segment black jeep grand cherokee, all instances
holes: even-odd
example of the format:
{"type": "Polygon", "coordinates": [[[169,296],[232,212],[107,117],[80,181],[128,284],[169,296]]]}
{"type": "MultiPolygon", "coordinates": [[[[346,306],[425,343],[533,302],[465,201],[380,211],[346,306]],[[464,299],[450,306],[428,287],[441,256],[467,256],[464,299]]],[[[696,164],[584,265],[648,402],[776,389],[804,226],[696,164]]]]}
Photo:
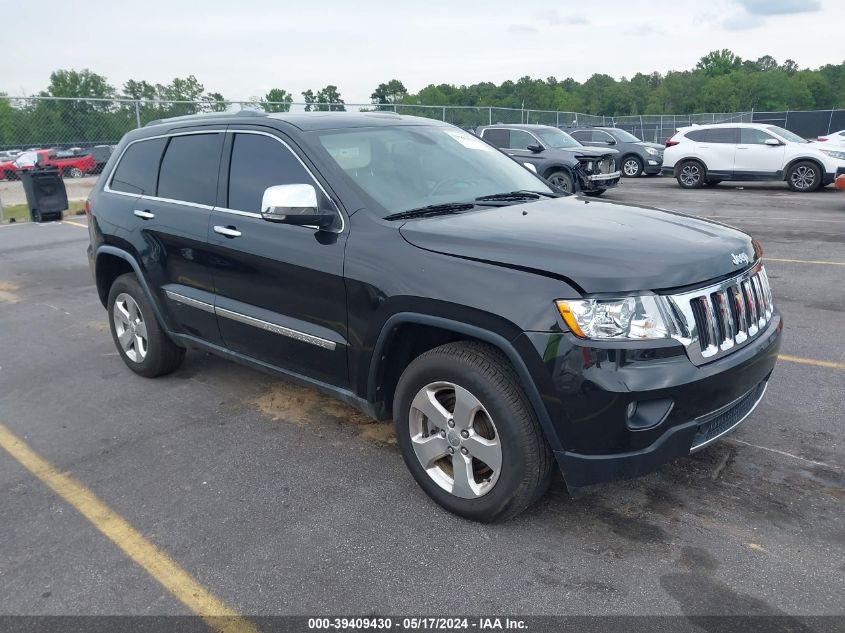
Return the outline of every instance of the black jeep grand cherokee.
{"type": "Polygon", "coordinates": [[[377,419],[393,418],[404,459],[420,486],[442,506],[463,516],[485,521],[512,517],[540,497],[549,482],[555,458],[568,485],[577,486],[640,475],[702,447],[739,424],[759,404],[774,366],[782,329],[756,243],[740,231],[681,215],[557,194],[542,179],[480,139],[457,128],[430,120],[386,114],[216,115],[160,121],[125,136],[90,197],[90,262],[118,351],[131,370],[151,378],[177,369],[187,348],[199,348],[312,385],[356,405],[377,419]]]}

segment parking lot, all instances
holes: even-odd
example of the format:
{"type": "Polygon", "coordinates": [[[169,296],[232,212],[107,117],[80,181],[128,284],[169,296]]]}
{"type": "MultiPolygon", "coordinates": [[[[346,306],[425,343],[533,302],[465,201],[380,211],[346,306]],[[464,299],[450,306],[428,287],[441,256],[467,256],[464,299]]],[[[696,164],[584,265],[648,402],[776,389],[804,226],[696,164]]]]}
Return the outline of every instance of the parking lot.
{"type": "MultiPolygon", "coordinates": [[[[647,204],[713,219],[746,230],[761,241],[775,297],[786,323],[782,354],[765,399],[751,417],[727,439],[641,479],[584,489],[571,497],[559,481],[539,504],[505,525],[479,525],[450,516],[426,497],[406,470],[389,425],[374,425],[350,408],[313,392],[202,353],[192,352],[176,374],[152,381],[133,375],[117,356],[84,253],[88,237],[84,216],[62,223],[0,226],[0,426],[0,535],[0,610],[4,614],[189,614],[173,569],[185,570],[207,592],[240,614],[556,614],[775,615],[792,617],[845,614],[845,456],[842,443],[845,391],[845,195],[830,188],[811,194],[791,194],[782,183],[681,190],[671,178],[625,180],[606,200],[647,204]],[[97,517],[85,519],[71,502],[88,503],[77,491],[45,486],[45,465],[12,450],[15,436],[57,473],[67,474],[175,566],[145,566],[137,550],[120,543],[126,532],[105,534],[97,517]]],[[[795,631],[806,624],[785,620],[795,631]]]]}

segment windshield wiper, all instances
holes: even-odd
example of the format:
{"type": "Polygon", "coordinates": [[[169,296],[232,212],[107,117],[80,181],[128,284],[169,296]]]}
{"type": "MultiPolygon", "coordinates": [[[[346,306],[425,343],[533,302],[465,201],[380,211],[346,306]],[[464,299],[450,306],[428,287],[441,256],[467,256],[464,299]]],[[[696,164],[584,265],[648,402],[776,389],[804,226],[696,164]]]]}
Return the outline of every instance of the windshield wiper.
{"type": "Polygon", "coordinates": [[[391,221],[396,220],[409,219],[441,215],[445,215],[470,210],[476,206],[472,203],[444,203],[442,204],[436,204],[408,210],[387,215],[383,219],[391,221]]]}
{"type": "Polygon", "coordinates": [[[536,191],[522,190],[493,194],[477,197],[475,201],[495,201],[499,200],[503,201],[514,200],[538,200],[541,196],[550,197],[558,197],[557,194],[536,191]]]}

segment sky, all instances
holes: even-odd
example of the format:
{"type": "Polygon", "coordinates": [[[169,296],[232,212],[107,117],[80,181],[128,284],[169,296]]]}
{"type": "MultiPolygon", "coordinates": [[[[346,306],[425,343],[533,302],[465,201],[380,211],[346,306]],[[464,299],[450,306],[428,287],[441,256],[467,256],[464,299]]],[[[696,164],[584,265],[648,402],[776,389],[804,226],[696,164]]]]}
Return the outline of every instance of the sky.
{"type": "Polygon", "coordinates": [[[803,68],[845,61],[845,0],[573,0],[541,1],[341,0],[236,2],[213,0],[196,3],[154,0],[75,3],[47,0],[40,2],[13,2],[0,20],[0,46],[4,61],[0,69],[0,91],[15,96],[36,94],[48,85],[50,72],[59,68],[89,69],[104,76],[118,88],[129,78],[161,83],[193,73],[209,91],[220,92],[229,100],[246,100],[277,87],[290,91],[299,102],[303,90],[337,85],[346,103],[366,103],[376,85],[397,77],[412,93],[431,83],[473,84],[483,81],[500,82],[525,76],[585,79],[597,72],[620,78],[642,72],[690,69],[709,50],[728,48],[745,59],[771,55],[781,62],[791,57],[803,68]]]}

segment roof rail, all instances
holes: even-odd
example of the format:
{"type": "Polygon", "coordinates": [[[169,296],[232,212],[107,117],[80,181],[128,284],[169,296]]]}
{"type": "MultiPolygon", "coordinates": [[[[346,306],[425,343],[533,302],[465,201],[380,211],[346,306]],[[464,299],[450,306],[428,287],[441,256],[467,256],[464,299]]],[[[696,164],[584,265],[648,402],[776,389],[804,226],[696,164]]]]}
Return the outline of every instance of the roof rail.
{"type": "Polygon", "coordinates": [[[147,127],[165,123],[178,122],[194,120],[202,120],[218,118],[239,117],[265,117],[269,116],[266,112],[253,110],[242,110],[235,112],[200,113],[157,119],[149,122],[143,126],[147,127]]]}

